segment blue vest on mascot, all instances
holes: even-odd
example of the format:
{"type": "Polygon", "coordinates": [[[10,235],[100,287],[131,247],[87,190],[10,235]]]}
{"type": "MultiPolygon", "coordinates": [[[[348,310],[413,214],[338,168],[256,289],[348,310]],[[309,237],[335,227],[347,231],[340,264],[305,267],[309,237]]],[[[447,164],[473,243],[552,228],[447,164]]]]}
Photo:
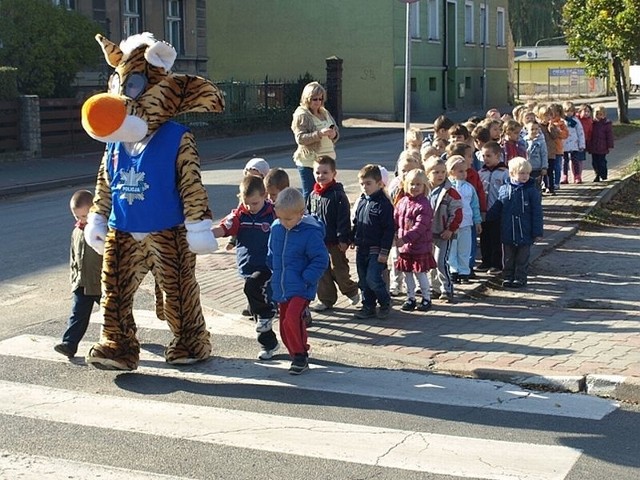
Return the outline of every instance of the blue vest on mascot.
{"type": "Polygon", "coordinates": [[[159,128],[142,153],[135,156],[130,156],[121,142],[107,143],[107,170],[111,179],[112,207],[108,222],[109,227],[126,232],[153,232],[171,228],[184,222],[184,214],[182,202],[176,184],[176,160],[181,138],[188,128],[175,122],[167,122],[159,128]]]}

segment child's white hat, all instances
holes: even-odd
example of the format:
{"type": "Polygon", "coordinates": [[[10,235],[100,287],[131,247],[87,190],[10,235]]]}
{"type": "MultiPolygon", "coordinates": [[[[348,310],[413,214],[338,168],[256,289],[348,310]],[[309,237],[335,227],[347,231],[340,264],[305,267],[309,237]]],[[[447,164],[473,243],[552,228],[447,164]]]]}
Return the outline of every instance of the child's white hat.
{"type": "Polygon", "coordinates": [[[384,167],[380,165],[378,165],[381,175],[381,180],[384,186],[387,186],[389,181],[389,174],[388,170],[384,167]]]}
{"type": "Polygon", "coordinates": [[[252,169],[257,170],[263,177],[267,175],[270,169],[270,167],[266,160],[262,158],[252,158],[244,167],[245,171],[252,169]]]}

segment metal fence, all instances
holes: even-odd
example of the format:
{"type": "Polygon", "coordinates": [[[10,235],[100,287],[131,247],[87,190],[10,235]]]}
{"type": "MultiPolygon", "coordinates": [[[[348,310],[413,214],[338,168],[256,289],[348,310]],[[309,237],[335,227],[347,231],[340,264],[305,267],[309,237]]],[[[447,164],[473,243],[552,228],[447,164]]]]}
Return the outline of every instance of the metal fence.
{"type": "MultiPolygon", "coordinates": [[[[298,104],[302,89],[311,79],[306,76],[294,81],[273,81],[268,78],[261,82],[242,82],[233,80],[216,82],[224,95],[226,107],[222,114],[208,113],[191,113],[180,115],[176,120],[187,125],[199,136],[229,135],[255,131],[286,127],[290,124],[293,112],[298,104]]],[[[103,145],[91,139],[84,131],[80,123],[82,101],[78,99],[39,99],[39,106],[34,114],[29,131],[20,132],[20,120],[24,113],[20,109],[20,102],[16,101],[0,102],[0,154],[8,154],[20,151],[20,139],[35,135],[39,137],[36,143],[40,146],[42,155],[57,155],[63,153],[73,153],[102,149],[103,145]]]]}
{"type": "Polygon", "coordinates": [[[290,123],[292,114],[299,103],[300,96],[303,88],[310,80],[307,78],[296,81],[272,81],[267,78],[261,82],[243,82],[231,80],[215,83],[222,90],[225,100],[225,110],[222,114],[206,113],[188,113],[180,116],[177,120],[185,124],[202,135],[212,135],[231,131],[260,130],[286,126],[290,123]]]}

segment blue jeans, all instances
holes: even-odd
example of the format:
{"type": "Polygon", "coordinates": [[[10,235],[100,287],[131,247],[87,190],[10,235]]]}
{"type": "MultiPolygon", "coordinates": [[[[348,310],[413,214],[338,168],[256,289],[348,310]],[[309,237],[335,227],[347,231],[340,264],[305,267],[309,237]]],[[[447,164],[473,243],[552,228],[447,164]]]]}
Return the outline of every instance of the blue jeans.
{"type": "Polygon", "coordinates": [[[555,188],[558,189],[561,179],[562,172],[564,160],[564,155],[562,154],[558,154],[560,155],[556,155],[556,157],[554,167],[554,178],[555,188]]]}
{"type": "Polygon", "coordinates": [[[365,309],[374,310],[376,306],[376,301],[382,306],[390,306],[391,298],[388,289],[383,277],[383,273],[387,267],[386,263],[382,263],[378,262],[378,254],[369,254],[368,250],[361,252],[359,248],[356,257],[356,266],[359,279],[358,285],[362,292],[362,304],[365,309]]]}
{"type": "Polygon", "coordinates": [[[99,306],[101,296],[89,296],[84,294],[84,287],[79,287],[73,293],[73,300],[72,313],[68,320],[68,325],[66,330],[63,335],[63,342],[68,344],[70,348],[74,350],[74,353],[87,330],[94,303],[99,306]]]}
{"type": "Polygon", "coordinates": [[[308,197],[312,191],[315,183],[315,179],[312,167],[306,167],[298,166],[297,168],[299,173],[302,187],[302,192],[306,202],[308,197]]]}

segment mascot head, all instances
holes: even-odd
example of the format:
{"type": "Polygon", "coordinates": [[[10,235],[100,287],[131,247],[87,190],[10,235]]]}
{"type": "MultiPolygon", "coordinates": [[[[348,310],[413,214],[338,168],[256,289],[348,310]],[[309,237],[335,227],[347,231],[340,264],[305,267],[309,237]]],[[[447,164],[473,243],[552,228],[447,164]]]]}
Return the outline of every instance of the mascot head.
{"type": "Polygon", "coordinates": [[[107,63],[116,70],[110,78],[108,92],[92,96],[82,106],[82,126],[93,139],[105,142],[137,142],[154,132],[165,122],[176,115],[188,112],[222,112],[224,108],[224,100],[221,91],[210,81],[198,76],[177,74],[170,72],[176,57],[176,51],[170,44],[156,40],[151,33],[146,32],[128,38],[118,46],[101,35],[96,35],[96,39],[101,46],[107,63]]]}

